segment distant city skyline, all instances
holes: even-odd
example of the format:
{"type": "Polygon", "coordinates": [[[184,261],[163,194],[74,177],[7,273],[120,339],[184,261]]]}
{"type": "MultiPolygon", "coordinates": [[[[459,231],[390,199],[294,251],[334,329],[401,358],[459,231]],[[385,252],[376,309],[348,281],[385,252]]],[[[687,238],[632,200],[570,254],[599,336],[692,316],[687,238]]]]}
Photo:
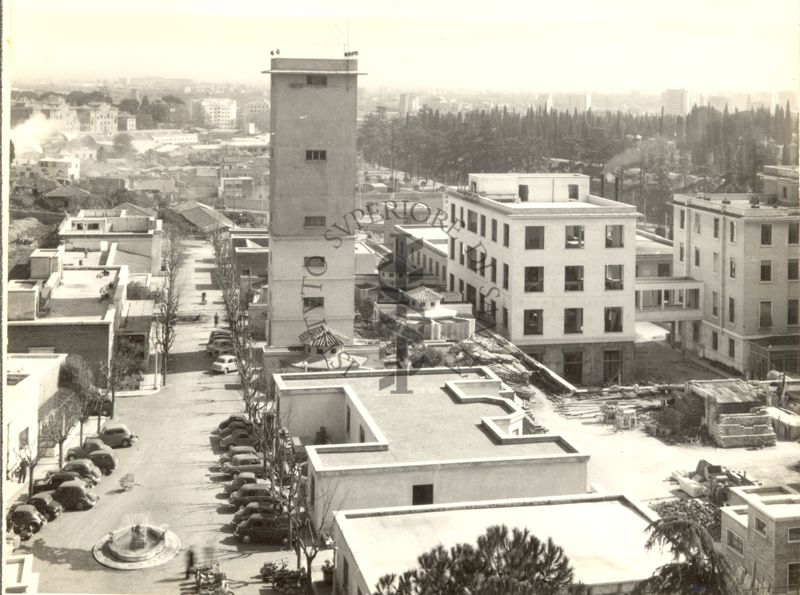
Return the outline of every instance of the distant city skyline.
{"type": "Polygon", "coordinates": [[[537,2],[426,2],[411,0],[405,3],[309,0],[285,6],[233,0],[223,3],[206,0],[141,0],[135,3],[76,0],[67,4],[53,0],[11,0],[6,6],[8,84],[34,79],[79,80],[153,76],[266,85],[270,51],[279,48],[283,57],[340,57],[345,47],[359,51],[359,68],[369,74],[363,82],[367,88],[491,90],[506,92],[660,92],[668,88],[686,88],[705,93],[747,93],[791,91],[798,88],[798,9],[794,0],[764,0],[758,3],[715,0],[678,0],[658,6],[631,0],[599,4],[590,0],[570,0],[554,5],[537,2]]]}

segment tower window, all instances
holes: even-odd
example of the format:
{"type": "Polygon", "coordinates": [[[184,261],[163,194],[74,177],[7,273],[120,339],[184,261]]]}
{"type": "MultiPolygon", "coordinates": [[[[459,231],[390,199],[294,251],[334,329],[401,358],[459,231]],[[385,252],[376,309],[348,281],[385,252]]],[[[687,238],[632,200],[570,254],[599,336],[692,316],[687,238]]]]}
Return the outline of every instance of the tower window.
{"type": "Polygon", "coordinates": [[[306,150],[305,152],[306,158],[305,156],[306,161],[326,161],[326,150],[306,150]]]}
{"type": "Polygon", "coordinates": [[[327,75],[306,75],[306,84],[309,86],[316,86],[318,87],[323,86],[327,86],[327,75]]]}

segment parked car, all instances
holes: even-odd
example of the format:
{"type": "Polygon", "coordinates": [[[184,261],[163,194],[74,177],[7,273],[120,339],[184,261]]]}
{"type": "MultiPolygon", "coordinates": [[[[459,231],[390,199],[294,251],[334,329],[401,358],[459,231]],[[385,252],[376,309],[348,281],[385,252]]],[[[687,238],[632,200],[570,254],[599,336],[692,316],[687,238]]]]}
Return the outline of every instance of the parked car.
{"type": "Polygon", "coordinates": [[[106,449],[96,450],[87,456],[101,471],[105,475],[109,475],[118,467],[118,458],[114,452],[110,448],[106,447],[106,449]]]}
{"type": "Polygon", "coordinates": [[[231,460],[222,465],[222,473],[235,476],[242,472],[251,472],[260,478],[265,475],[263,456],[258,454],[239,454],[233,456],[231,460]]]}
{"type": "Polygon", "coordinates": [[[230,424],[225,428],[218,432],[218,437],[222,439],[228,436],[237,430],[241,430],[252,431],[254,427],[252,423],[248,422],[240,421],[235,421],[230,424]]]}
{"type": "Polygon", "coordinates": [[[48,472],[43,479],[35,480],[33,486],[33,494],[41,493],[41,492],[54,490],[65,482],[78,479],[90,486],[94,486],[96,482],[93,477],[85,480],[78,472],[73,471],[57,471],[53,472],[48,472]]]}
{"type": "Polygon", "coordinates": [[[221,350],[230,349],[229,353],[233,352],[233,344],[230,338],[218,338],[213,340],[207,344],[206,349],[207,353],[215,356],[222,355],[219,353],[215,353],[221,350]]]}
{"type": "Polygon", "coordinates": [[[113,403],[111,398],[105,397],[91,400],[87,410],[87,414],[93,416],[100,415],[106,417],[111,417],[113,410],[113,403]]]}
{"type": "Polygon", "coordinates": [[[45,491],[32,495],[26,503],[35,507],[48,521],[52,521],[60,515],[63,511],[63,507],[58,501],[53,498],[54,491],[45,491]]]}
{"type": "Polygon", "coordinates": [[[279,503],[272,493],[270,484],[249,484],[243,486],[238,490],[232,493],[229,498],[230,504],[236,508],[243,506],[251,502],[271,502],[278,505],[279,503]]]}
{"type": "Polygon", "coordinates": [[[211,343],[215,340],[222,339],[226,339],[230,340],[232,337],[232,333],[230,330],[222,329],[213,329],[210,333],[208,338],[207,345],[211,343]]]}
{"type": "Polygon", "coordinates": [[[236,526],[234,534],[240,542],[247,543],[254,541],[273,543],[279,543],[283,541],[288,537],[290,520],[287,514],[275,515],[253,514],[236,526]]]}
{"type": "Polygon", "coordinates": [[[220,373],[226,373],[233,372],[238,370],[238,359],[233,355],[222,355],[213,362],[211,366],[212,371],[220,373]]]}
{"type": "Polygon", "coordinates": [[[231,460],[232,457],[239,454],[254,454],[257,452],[253,446],[246,445],[244,446],[233,446],[228,449],[228,451],[221,455],[219,461],[221,465],[231,460]]]}
{"type": "Polygon", "coordinates": [[[62,467],[61,471],[75,471],[85,478],[87,477],[92,478],[98,481],[104,476],[102,472],[90,459],[82,458],[80,459],[75,459],[67,463],[62,467]]]}
{"type": "Polygon", "coordinates": [[[258,443],[257,437],[250,431],[243,429],[236,429],[234,432],[220,440],[220,445],[224,448],[228,448],[231,446],[239,446],[246,445],[255,447],[258,443]]]}
{"type": "Polygon", "coordinates": [[[11,509],[8,514],[6,519],[7,527],[10,527],[15,533],[19,534],[22,530],[26,528],[32,533],[36,533],[47,523],[47,519],[32,505],[28,504],[18,504],[11,509]]]}
{"type": "Polygon", "coordinates": [[[230,494],[240,489],[243,485],[256,484],[265,480],[259,480],[253,472],[242,472],[237,475],[230,481],[229,481],[224,484],[224,490],[226,494],[230,494]]]}
{"type": "Polygon", "coordinates": [[[237,510],[232,519],[231,523],[234,528],[241,522],[243,521],[253,514],[259,514],[274,515],[282,511],[281,505],[273,501],[257,501],[255,502],[251,502],[238,510],[237,510]]]}
{"type": "Polygon", "coordinates": [[[233,414],[218,424],[217,430],[220,431],[224,429],[229,425],[235,421],[240,421],[251,422],[245,414],[233,414]]]}
{"type": "Polygon", "coordinates": [[[80,458],[87,458],[89,454],[98,450],[105,450],[110,451],[110,449],[100,438],[94,437],[89,437],[84,440],[84,445],[71,448],[67,450],[66,460],[69,461],[80,458]]]}
{"type": "Polygon", "coordinates": [[[138,438],[137,434],[132,433],[126,425],[117,422],[107,423],[100,432],[97,437],[110,447],[130,447],[138,438]]]}
{"type": "Polygon", "coordinates": [[[53,496],[66,510],[83,510],[93,507],[100,498],[88,489],[84,483],[79,480],[73,480],[61,484],[55,491],[53,496]]]}

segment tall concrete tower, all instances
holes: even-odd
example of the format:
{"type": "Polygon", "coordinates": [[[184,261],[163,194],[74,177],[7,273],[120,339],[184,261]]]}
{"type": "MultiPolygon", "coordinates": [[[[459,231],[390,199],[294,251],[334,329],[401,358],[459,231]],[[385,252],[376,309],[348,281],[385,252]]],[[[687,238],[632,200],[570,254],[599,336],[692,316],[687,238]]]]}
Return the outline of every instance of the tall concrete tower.
{"type": "Polygon", "coordinates": [[[298,335],[322,322],[348,337],[353,337],[354,305],[354,235],[353,212],[356,207],[356,136],[357,60],[272,58],[270,72],[271,80],[271,114],[270,212],[271,230],[269,278],[269,345],[293,345],[301,343],[298,335]]]}

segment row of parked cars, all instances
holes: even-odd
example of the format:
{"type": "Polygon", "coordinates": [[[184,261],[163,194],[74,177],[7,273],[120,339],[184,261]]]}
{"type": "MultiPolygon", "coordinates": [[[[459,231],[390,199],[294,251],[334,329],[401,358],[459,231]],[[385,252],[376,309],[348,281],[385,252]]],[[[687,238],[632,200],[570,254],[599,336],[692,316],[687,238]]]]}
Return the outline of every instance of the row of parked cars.
{"type": "Polygon", "coordinates": [[[234,354],[235,350],[233,344],[231,331],[223,329],[213,329],[210,333],[206,347],[206,352],[210,355],[215,358],[211,366],[211,371],[219,373],[226,373],[238,371],[238,361],[234,354]]]}
{"type": "Polygon", "coordinates": [[[264,461],[263,455],[256,450],[258,440],[252,422],[243,415],[231,415],[219,425],[216,432],[221,445],[226,451],[220,456],[219,463],[222,473],[231,478],[224,486],[224,490],[235,513],[231,523],[237,540],[242,543],[249,543],[255,541],[271,543],[280,543],[287,539],[289,532],[289,516],[283,508],[280,500],[276,498],[270,480],[266,478],[266,473],[269,469],[269,463],[264,461]]]}
{"type": "Polygon", "coordinates": [[[65,510],[84,510],[94,507],[100,497],[90,490],[97,485],[105,475],[111,474],[118,466],[118,458],[111,448],[131,446],[138,438],[123,423],[109,422],[104,426],[99,434],[87,437],[82,445],[69,449],[67,453],[67,461],[60,470],[46,473],[46,477],[33,481],[33,494],[25,503],[13,505],[7,516],[7,525],[17,534],[36,533],[48,522],[54,520],[65,510]]]}

